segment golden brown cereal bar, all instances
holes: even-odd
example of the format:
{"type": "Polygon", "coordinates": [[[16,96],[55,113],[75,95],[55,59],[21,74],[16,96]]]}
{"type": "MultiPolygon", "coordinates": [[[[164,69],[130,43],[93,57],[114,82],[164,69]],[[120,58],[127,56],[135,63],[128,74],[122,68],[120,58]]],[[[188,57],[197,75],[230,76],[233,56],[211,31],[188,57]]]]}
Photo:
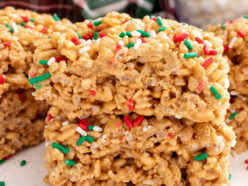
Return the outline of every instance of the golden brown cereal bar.
{"type": "Polygon", "coordinates": [[[84,39],[76,39],[73,31],[66,34],[53,33],[50,39],[42,39],[35,42],[36,50],[34,57],[34,64],[29,73],[37,73],[38,77],[30,80],[31,84],[42,82],[43,86],[34,92],[37,100],[46,100],[49,104],[59,107],[71,120],[86,115],[96,115],[105,113],[112,114],[126,114],[133,112],[141,115],[156,116],[159,120],[165,116],[172,116],[178,118],[186,118],[196,122],[205,122],[212,121],[216,118],[224,118],[229,102],[229,95],[227,91],[229,84],[227,76],[229,69],[227,61],[222,57],[223,49],[221,40],[192,26],[185,25],[171,20],[164,20],[159,17],[153,18],[146,16],[141,20],[132,18],[125,14],[110,12],[105,17],[92,21],[87,20],[82,23],[77,23],[77,31],[84,39]],[[64,59],[58,62],[56,58],[64,59]]]}
{"type": "Polygon", "coordinates": [[[7,156],[12,154],[23,147],[33,145],[39,143],[43,138],[43,132],[45,123],[44,119],[46,115],[47,107],[45,103],[34,100],[33,96],[31,94],[31,90],[19,90],[15,91],[9,91],[3,94],[0,100],[0,156],[0,160],[7,156]]]}
{"type": "Polygon", "coordinates": [[[137,185],[166,185],[170,186],[177,185],[228,185],[230,150],[232,144],[235,140],[233,130],[223,122],[219,120],[203,123],[196,123],[187,119],[180,120],[172,118],[165,118],[158,120],[154,117],[147,116],[145,117],[134,114],[130,116],[104,115],[91,116],[85,119],[70,121],[62,116],[56,114],[56,108],[51,108],[49,116],[53,114],[54,118],[48,117],[48,128],[45,129],[46,149],[45,158],[48,175],[44,180],[52,185],[61,186],[84,185],[126,185],[130,183],[137,185]],[[84,129],[85,133],[79,129],[84,129]]]}

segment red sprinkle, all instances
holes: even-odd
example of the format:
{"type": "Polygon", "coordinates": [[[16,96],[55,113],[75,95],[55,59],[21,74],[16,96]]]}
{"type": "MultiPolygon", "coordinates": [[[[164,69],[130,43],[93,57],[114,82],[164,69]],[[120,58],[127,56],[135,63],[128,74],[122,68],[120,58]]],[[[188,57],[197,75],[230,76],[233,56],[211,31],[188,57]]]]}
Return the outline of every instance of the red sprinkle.
{"type": "Polygon", "coordinates": [[[2,75],[0,75],[0,86],[2,83],[3,85],[5,81],[4,80],[4,76],[2,75]]]}
{"type": "Polygon", "coordinates": [[[47,31],[48,27],[46,26],[45,25],[41,31],[41,33],[45,34],[47,31]]]}
{"type": "Polygon", "coordinates": [[[82,124],[86,124],[87,122],[87,120],[85,119],[80,119],[80,122],[78,123],[82,124]]]}
{"type": "Polygon", "coordinates": [[[128,21],[127,19],[123,21],[122,24],[123,24],[129,21],[129,19],[128,21]]]}
{"type": "Polygon", "coordinates": [[[124,117],[124,121],[129,128],[132,128],[133,126],[133,124],[129,117],[125,116],[124,117]]]}
{"type": "Polygon", "coordinates": [[[230,18],[229,23],[233,23],[234,21],[235,20],[231,19],[230,18]]]}
{"type": "Polygon", "coordinates": [[[93,23],[91,22],[90,22],[87,24],[88,28],[92,28],[93,27],[93,23]]]}
{"type": "Polygon", "coordinates": [[[224,46],[224,50],[226,53],[229,49],[229,48],[228,45],[224,46]]]}
{"type": "Polygon", "coordinates": [[[80,42],[78,38],[76,37],[74,37],[70,40],[76,45],[80,45],[80,42]]]}
{"type": "Polygon", "coordinates": [[[237,31],[238,35],[243,38],[245,38],[245,34],[241,31],[237,31]]]}
{"type": "Polygon", "coordinates": [[[202,65],[205,69],[206,68],[211,64],[214,62],[214,58],[212,57],[211,57],[205,61],[202,65]]]}
{"type": "Polygon", "coordinates": [[[130,111],[134,111],[135,107],[134,103],[132,99],[128,99],[127,101],[126,99],[126,102],[130,111]]]}
{"type": "Polygon", "coordinates": [[[52,118],[53,118],[51,114],[49,114],[48,117],[48,122],[50,122],[52,118]]]}
{"type": "Polygon", "coordinates": [[[11,47],[11,43],[9,42],[3,42],[4,47],[6,48],[7,47],[11,47]]]}
{"type": "Polygon", "coordinates": [[[248,159],[246,159],[245,162],[245,164],[248,164],[248,159]]]}
{"type": "Polygon", "coordinates": [[[209,54],[209,51],[207,45],[204,45],[203,50],[204,50],[204,54],[207,55],[209,54]]]}
{"type": "Polygon", "coordinates": [[[34,28],[28,25],[25,25],[25,28],[33,29],[34,28]]]}
{"type": "Polygon", "coordinates": [[[68,60],[64,57],[55,57],[55,59],[58,63],[59,62],[63,60],[66,61],[68,60]]]}
{"type": "Polygon", "coordinates": [[[248,170],[248,166],[247,165],[246,170],[248,170]]]}
{"type": "Polygon", "coordinates": [[[29,20],[29,18],[25,16],[21,16],[21,18],[22,18],[24,22],[28,22],[29,20]]]}
{"type": "Polygon", "coordinates": [[[107,34],[103,33],[99,33],[99,37],[101,38],[107,36],[107,34]]]}
{"type": "Polygon", "coordinates": [[[146,43],[145,39],[141,37],[138,39],[141,39],[142,43],[146,43]]]}
{"type": "Polygon", "coordinates": [[[174,43],[180,42],[185,40],[186,38],[187,40],[188,34],[189,33],[182,33],[174,35],[173,39],[174,43]]]}
{"type": "Polygon", "coordinates": [[[170,133],[168,133],[168,137],[172,139],[175,137],[174,134],[170,133]]]}
{"type": "Polygon", "coordinates": [[[142,115],[140,116],[134,121],[133,126],[137,126],[141,124],[141,123],[144,119],[144,116],[142,115]]]}
{"type": "Polygon", "coordinates": [[[36,77],[37,75],[37,73],[33,73],[29,76],[32,78],[36,77]]]}
{"type": "Polygon", "coordinates": [[[156,21],[157,17],[153,17],[155,18],[151,18],[151,20],[156,21]]]}
{"type": "Polygon", "coordinates": [[[208,50],[208,55],[217,55],[219,53],[217,51],[211,50],[209,52],[208,50]]]}
{"type": "Polygon", "coordinates": [[[117,53],[121,48],[121,45],[117,44],[115,49],[117,53]]]}
{"type": "Polygon", "coordinates": [[[12,157],[12,156],[13,155],[9,155],[3,159],[8,160],[12,157]]]}
{"type": "Polygon", "coordinates": [[[194,39],[200,44],[204,44],[204,42],[201,38],[197,37],[194,39]]]}
{"type": "Polygon", "coordinates": [[[20,92],[17,93],[18,99],[18,100],[22,101],[22,96],[20,92]]]}
{"type": "Polygon", "coordinates": [[[93,124],[89,123],[79,123],[79,125],[78,126],[83,129],[83,130],[88,131],[88,126],[93,124]]]}
{"type": "Polygon", "coordinates": [[[198,90],[201,92],[202,90],[203,92],[204,86],[205,88],[204,81],[203,80],[199,80],[198,90]]]}
{"type": "Polygon", "coordinates": [[[86,35],[83,37],[83,39],[88,40],[88,39],[92,39],[94,35],[93,33],[90,33],[86,35]]]}
{"type": "Polygon", "coordinates": [[[120,127],[121,125],[118,123],[115,124],[116,127],[120,127]]]}
{"type": "Polygon", "coordinates": [[[95,96],[96,95],[96,91],[94,90],[89,90],[90,94],[90,95],[95,96]]]}

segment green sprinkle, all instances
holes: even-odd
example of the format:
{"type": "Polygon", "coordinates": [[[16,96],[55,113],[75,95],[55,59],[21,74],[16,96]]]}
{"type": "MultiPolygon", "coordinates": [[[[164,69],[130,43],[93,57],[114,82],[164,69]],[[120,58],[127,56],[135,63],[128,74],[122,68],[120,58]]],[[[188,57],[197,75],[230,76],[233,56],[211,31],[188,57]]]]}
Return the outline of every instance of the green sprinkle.
{"type": "Polygon", "coordinates": [[[76,164],[76,162],[75,161],[66,159],[65,162],[65,164],[72,166],[75,166],[76,164]]]}
{"type": "Polygon", "coordinates": [[[42,65],[47,65],[48,60],[41,60],[38,62],[42,65]]]}
{"type": "Polygon", "coordinates": [[[194,158],[196,161],[200,161],[206,159],[208,157],[208,153],[203,153],[199,155],[194,157],[194,158]]]}
{"type": "Polygon", "coordinates": [[[53,142],[52,145],[52,147],[57,149],[64,153],[64,154],[68,154],[69,152],[69,148],[67,148],[57,143],[53,142]]]}
{"type": "Polygon", "coordinates": [[[231,179],[232,175],[229,173],[229,182],[231,179]]]}
{"type": "Polygon", "coordinates": [[[189,50],[193,50],[193,46],[192,45],[189,41],[188,39],[185,39],[184,43],[187,47],[189,50]]]}
{"type": "Polygon", "coordinates": [[[224,23],[222,23],[221,26],[222,29],[226,29],[226,27],[224,23]]]}
{"type": "Polygon", "coordinates": [[[121,32],[119,36],[122,38],[127,34],[125,32],[121,32]]]}
{"type": "Polygon", "coordinates": [[[26,22],[22,22],[21,25],[24,26],[26,25],[26,22]]]}
{"type": "Polygon", "coordinates": [[[20,166],[25,166],[27,162],[25,161],[27,160],[23,160],[20,162],[20,166]]]}
{"type": "Polygon", "coordinates": [[[99,34],[100,33],[96,32],[94,34],[94,38],[93,36],[94,40],[97,40],[99,34]]]}
{"type": "Polygon", "coordinates": [[[4,157],[3,159],[0,160],[0,165],[4,163],[5,161],[4,157]]]}
{"type": "Polygon", "coordinates": [[[150,18],[155,18],[155,15],[150,15],[150,18]]]}
{"type": "Polygon", "coordinates": [[[184,58],[190,58],[197,57],[198,56],[197,52],[193,52],[189,53],[185,53],[184,55],[184,58]]]}
{"type": "Polygon", "coordinates": [[[140,34],[141,32],[141,36],[148,37],[150,37],[150,33],[142,30],[137,30],[140,34]]]}
{"type": "Polygon", "coordinates": [[[213,85],[212,87],[211,85],[210,90],[217,100],[220,100],[221,99],[221,95],[220,95],[217,90],[213,85]]]}
{"type": "Polygon", "coordinates": [[[86,136],[82,136],[82,138],[81,136],[77,142],[77,146],[79,146],[86,140],[86,136]]]}
{"type": "Polygon", "coordinates": [[[129,43],[125,46],[128,48],[134,47],[134,43],[130,42],[132,43],[129,43]]]}
{"type": "Polygon", "coordinates": [[[183,27],[184,26],[188,25],[186,23],[182,23],[183,27]]]}
{"type": "Polygon", "coordinates": [[[161,25],[162,27],[163,23],[160,17],[158,16],[156,19],[157,22],[160,27],[161,25]]]}
{"type": "Polygon", "coordinates": [[[101,24],[103,22],[100,20],[98,20],[93,23],[95,27],[96,26],[97,26],[101,24]]]}
{"type": "Polygon", "coordinates": [[[82,37],[78,32],[74,32],[77,34],[78,39],[82,39],[82,37]]]}
{"type": "Polygon", "coordinates": [[[237,112],[233,112],[230,116],[229,118],[230,120],[234,119],[234,118],[238,113],[237,112]]]}
{"type": "Polygon", "coordinates": [[[34,18],[33,20],[32,18],[28,21],[33,22],[34,22],[34,18]]]}
{"type": "Polygon", "coordinates": [[[35,87],[38,91],[42,86],[42,84],[41,83],[37,83],[36,85],[35,83],[35,87]]]}
{"type": "Polygon", "coordinates": [[[54,20],[60,22],[58,21],[62,21],[61,20],[55,12],[53,15],[54,20]]]}
{"type": "Polygon", "coordinates": [[[91,143],[94,142],[94,138],[90,136],[86,136],[86,140],[91,143]]]}
{"type": "Polygon", "coordinates": [[[13,29],[9,26],[9,24],[4,25],[8,28],[11,33],[13,33],[13,29]]]}
{"type": "Polygon", "coordinates": [[[4,181],[0,181],[0,186],[5,186],[5,182],[4,181]]]}
{"type": "Polygon", "coordinates": [[[51,39],[51,36],[49,36],[48,39],[51,39]]]}
{"type": "Polygon", "coordinates": [[[132,36],[131,32],[126,32],[126,34],[128,37],[132,37],[132,36]]]}
{"type": "Polygon", "coordinates": [[[157,30],[160,32],[166,30],[166,27],[164,26],[161,27],[157,30]]]}
{"type": "Polygon", "coordinates": [[[246,19],[248,19],[248,15],[246,15],[242,16],[246,19]]]}
{"type": "Polygon", "coordinates": [[[88,128],[88,130],[93,131],[93,129],[94,125],[89,125],[88,128]]]}
{"type": "Polygon", "coordinates": [[[29,83],[32,85],[40,81],[41,81],[45,80],[51,77],[51,74],[48,72],[40,76],[37,76],[33,78],[29,79],[29,83]]]}

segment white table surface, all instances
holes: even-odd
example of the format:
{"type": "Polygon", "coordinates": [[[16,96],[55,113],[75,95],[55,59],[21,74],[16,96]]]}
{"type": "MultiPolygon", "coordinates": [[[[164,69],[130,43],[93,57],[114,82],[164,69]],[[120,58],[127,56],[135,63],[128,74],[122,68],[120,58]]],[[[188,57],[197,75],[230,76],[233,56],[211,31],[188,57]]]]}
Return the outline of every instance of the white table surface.
{"type": "MultiPolygon", "coordinates": [[[[44,160],[43,161],[44,147],[44,143],[24,150],[19,152],[13,156],[3,164],[0,167],[0,181],[5,181],[6,186],[49,186],[43,183],[43,179],[46,174],[46,170],[43,166],[44,160]],[[26,166],[20,167],[20,162],[25,159],[27,162],[26,166]]],[[[248,151],[241,154],[237,156],[237,154],[232,160],[230,173],[232,174],[231,183],[232,186],[248,186],[248,170],[246,170],[246,166],[248,166],[244,162],[245,159],[248,159],[248,151]]]]}

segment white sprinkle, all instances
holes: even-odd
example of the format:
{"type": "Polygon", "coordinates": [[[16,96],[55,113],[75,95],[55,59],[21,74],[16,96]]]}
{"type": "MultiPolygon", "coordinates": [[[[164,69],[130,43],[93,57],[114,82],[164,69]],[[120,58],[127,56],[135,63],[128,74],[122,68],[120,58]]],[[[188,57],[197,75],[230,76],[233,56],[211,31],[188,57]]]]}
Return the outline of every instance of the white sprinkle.
{"type": "Polygon", "coordinates": [[[95,142],[94,141],[91,145],[91,149],[92,153],[96,153],[98,149],[98,144],[95,142]]]}
{"type": "Polygon", "coordinates": [[[97,38],[99,39],[95,40],[96,43],[100,43],[101,39],[102,38],[97,38]]]}
{"type": "Polygon", "coordinates": [[[231,144],[231,147],[234,147],[236,143],[236,140],[234,139],[231,144]]]}
{"type": "Polygon", "coordinates": [[[143,42],[142,41],[141,39],[137,39],[135,45],[134,44],[134,49],[136,50],[141,46],[139,45],[143,42]]]}
{"type": "Polygon", "coordinates": [[[54,118],[57,120],[61,120],[63,118],[59,116],[58,116],[54,118]]]}
{"type": "Polygon", "coordinates": [[[85,44],[87,41],[83,39],[79,39],[80,43],[81,41],[80,45],[85,44]]]}
{"type": "Polygon", "coordinates": [[[46,143],[45,141],[45,147],[48,147],[50,143],[48,140],[46,143]]]}
{"type": "Polygon", "coordinates": [[[229,79],[225,79],[224,83],[225,81],[225,88],[229,88],[230,87],[230,83],[229,79]]]}
{"type": "Polygon", "coordinates": [[[234,45],[237,39],[236,35],[234,38],[233,36],[233,38],[230,42],[228,46],[228,48],[233,48],[234,45]]]}
{"type": "Polygon", "coordinates": [[[12,26],[15,33],[19,32],[18,31],[18,28],[15,22],[12,22],[12,26]]]}
{"type": "Polygon", "coordinates": [[[235,91],[231,91],[230,94],[234,96],[240,95],[239,94],[239,93],[235,91]]]}
{"type": "Polygon", "coordinates": [[[86,44],[91,44],[92,42],[92,40],[90,39],[86,41],[86,44]]]}
{"type": "Polygon", "coordinates": [[[105,135],[102,135],[103,140],[104,139],[107,139],[107,135],[103,134],[105,135]]]}
{"type": "Polygon", "coordinates": [[[98,126],[94,126],[93,129],[93,131],[101,132],[102,130],[102,128],[98,126]]]}
{"type": "Polygon", "coordinates": [[[32,92],[32,96],[35,96],[36,95],[35,92],[32,92]]]}
{"type": "Polygon", "coordinates": [[[82,129],[83,128],[77,127],[76,126],[76,130],[79,134],[83,136],[87,136],[87,132],[82,129]]]}
{"type": "Polygon", "coordinates": [[[90,48],[88,45],[84,47],[79,50],[80,55],[81,54],[87,52],[90,48]]]}
{"type": "Polygon", "coordinates": [[[62,126],[66,126],[70,123],[68,121],[64,121],[63,123],[62,121],[62,126]]]}
{"type": "Polygon", "coordinates": [[[44,127],[45,129],[48,128],[48,125],[45,125],[44,127]]]}
{"type": "Polygon", "coordinates": [[[150,30],[149,32],[152,38],[156,38],[156,32],[154,30],[150,30]]]}
{"type": "Polygon", "coordinates": [[[17,14],[11,14],[9,15],[13,18],[19,18],[19,15],[17,14]]]}
{"type": "Polygon", "coordinates": [[[212,43],[207,40],[204,40],[204,43],[210,48],[212,48],[212,43]]]}
{"type": "Polygon", "coordinates": [[[143,127],[143,132],[147,132],[148,131],[147,127],[143,127]]]}
{"type": "Polygon", "coordinates": [[[141,36],[141,33],[137,31],[132,31],[131,34],[134,38],[134,36],[139,37],[141,36]]]}
{"type": "Polygon", "coordinates": [[[246,101],[248,99],[244,96],[240,95],[237,96],[242,99],[244,101],[246,101]]]}
{"type": "Polygon", "coordinates": [[[18,37],[14,36],[13,39],[17,41],[18,41],[18,37]]]}
{"type": "Polygon", "coordinates": [[[122,47],[124,46],[124,42],[123,41],[119,41],[118,44],[119,45],[122,47]]]}
{"type": "Polygon", "coordinates": [[[48,60],[47,65],[49,66],[53,64],[56,60],[54,57],[52,57],[48,60]]]}
{"type": "Polygon", "coordinates": [[[144,183],[142,184],[150,185],[154,185],[154,182],[151,180],[147,180],[142,182],[144,183]]]}
{"type": "Polygon", "coordinates": [[[227,118],[226,121],[226,123],[230,123],[230,119],[227,118]]]}
{"type": "Polygon", "coordinates": [[[176,120],[177,119],[181,119],[181,116],[177,115],[175,115],[176,120]]]}

